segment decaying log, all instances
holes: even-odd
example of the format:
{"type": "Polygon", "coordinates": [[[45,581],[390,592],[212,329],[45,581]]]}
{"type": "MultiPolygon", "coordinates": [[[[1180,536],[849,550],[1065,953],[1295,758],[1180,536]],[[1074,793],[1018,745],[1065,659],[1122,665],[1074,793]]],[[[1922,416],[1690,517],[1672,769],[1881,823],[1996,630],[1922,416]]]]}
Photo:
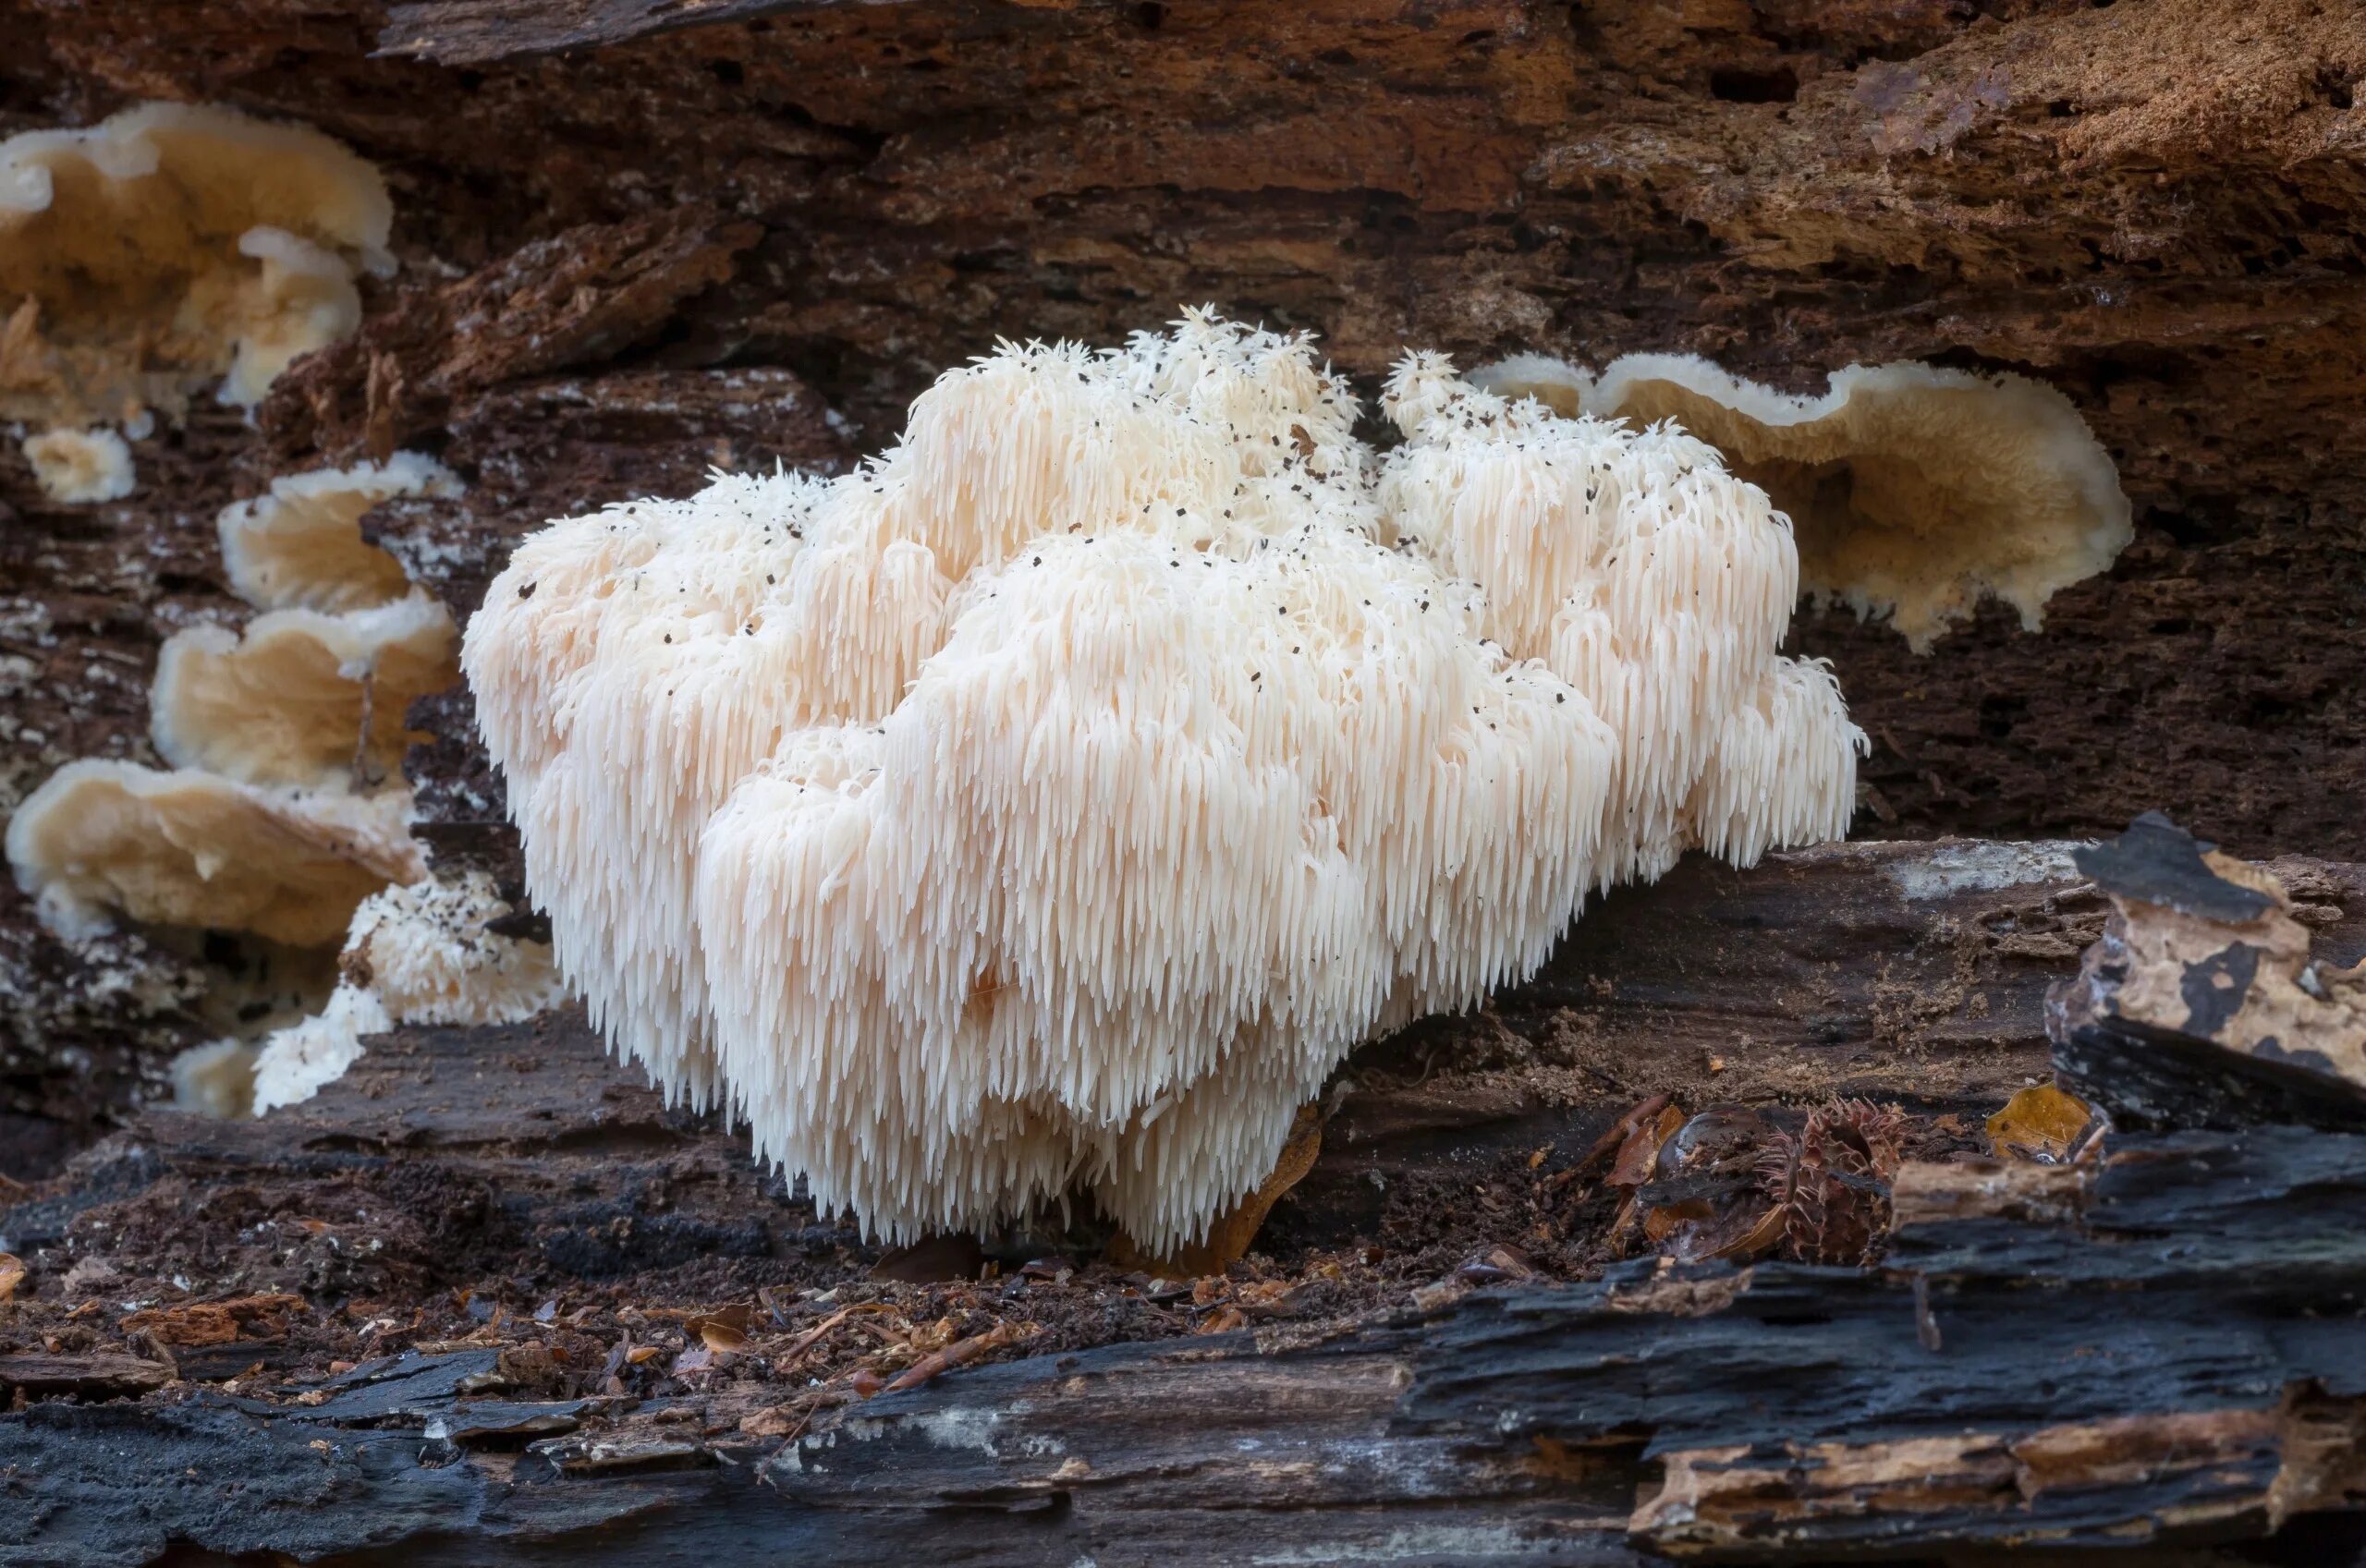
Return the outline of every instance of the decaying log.
{"type": "MultiPolygon", "coordinates": [[[[461,1280],[525,1272],[555,1308],[617,1279],[640,1310],[694,1325],[675,1367],[749,1344],[707,1302],[735,1266],[861,1250],[749,1163],[731,1131],[665,1108],[566,1015],[498,1030],[400,1030],[315,1100],[248,1124],[156,1115],[0,1219],[8,1245],[51,1276],[67,1260],[122,1291],[97,1247],[138,1242],[208,1269],[237,1295],[142,1312],[145,1354],[82,1351],[79,1365],[176,1380],[145,1397],[48,1399],[0,1419],[0,1477],[36,1504],[0,1523],[0,1546],[29,1564],[145,1562],[179,1544],[342,1562],[652,1562],[757,1554],[879,1562],[1306,1559],[1408,1562],[1909,1560],[2011,1547],[2189,1550],[2273,1537],[2269,1561],[2317,1562],[2366,1487],[2366,1116],[2288,1119],[2284,1100],[2224,1098],[2210,1123],[2112,1129],[2075,1164],[1958,1157],[1898,1172],[1885,1258],[1873,1269],[1629,1259],[1558,1284],[1501,1252],[1448,1282],[1323,1309],[1317,1278],[1228,1294],[1241,1329],[1181,1340],[1140,1327],[1173,1293],[1100,1287],[1138,1326],[1104,1336],[1048,1326],[1060,1288],[1022,1272],[1004,1298],[1045,1319],[945,1340],[905,1391],[750,1412],[746,1389],[679,1374],[652,1389],[555,1390],[529,1337],[428,1342],[320,1376],[302,1299],[424,1302],[461,1280]]],[[[2081,1068],[2079,992],[2140,993],[2139,956],[2257,927],[2257,873],[2143,826],[2099,851],[2035,845],[1856,845],[1779,858],[1749,874],[1692,865],[1583,925],[1543,976],[1480,1016],[1429,1024],[1350,1063],[1315,1173],[1283,1202],[1265,1246],[1357,1245],[1404,1221],[1358,1208],[1359,1192],[1409,1191],[1491,1221],[1488,1185],[1570,1168],[1639,1090],[1882,1094],[1974,1109],[2043,1071],[2045,988],[2065,1073],[2110,1104],[2103,1070],[2081,1068]],[[1954,999],[1911,1039],[1881,1033],[1888,985],[1954,999]],[[2092,936],[2085,970],[2041,937],[2092,936]],[[1735,1054],[1716,1074],[1665,1041],[1735,1054]]],[[[2309,908],[2325,972],[2366,948],[2366,870],[2286,860],[2272,908],[2309,908]]],[[[2153,1081],[2213,1082],[2207,1020],[2152,1025],[2153,1081]]],[[[2225,1017],[2276,999],[2264,964],[2225,1017]]],[[[798,1345],[851,1320],[816,1304],[798,1345]]]]}
{"type": "Polygon", "coordinates": [[[2295,867],[2272,884],[2157,817],[2148,816],[2114,844],[2073,854],[2116,911],[2083,964],[2079,981],[2053,1000],[2056,1058],[2064,1080],[2126,1126],[2226,1125],[2267,1119],[2348,1128],[2366,1118],[2366,974],[2354,953],[2312,942],[2326,881],[2295,867]]]}

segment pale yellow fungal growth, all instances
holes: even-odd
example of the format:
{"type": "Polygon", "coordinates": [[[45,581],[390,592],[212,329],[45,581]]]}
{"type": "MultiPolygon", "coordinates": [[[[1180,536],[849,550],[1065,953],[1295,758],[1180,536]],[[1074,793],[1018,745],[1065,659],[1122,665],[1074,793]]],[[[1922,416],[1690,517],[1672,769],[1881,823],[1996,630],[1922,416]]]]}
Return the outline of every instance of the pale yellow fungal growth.
{"type": "Polygon", "coordinates": [[[161,650],[152,694],[152,735],[159,754],[177,767],[206,769],[240,782],[333,789],[367,785],[398,774],[403,750],[419,737],[403,718],[411,701],[457,681],[457,630],[443,604],[421,595],[369,609],[330,614],[305,609],[277,611],[256,617],[240,634],[218,624],[191,626],[168,638],[161,650]]]}
{"type": "Polygon", "coordinates": [[[521,1021],[564,999],[548,944],[496,935],[484,928],[512,910],[483,872],[386,889],[363,901],[355,912],[340,960],[343,979],[321,1014],[269,1036],[254,1069],[254,1113],[307,1100],[345,1073],[364,1052],[362,1037],[401,1025],[486,1025],[521,1021]]]}
{"type": "Polygon", "coordinates": [[[1532,395],[1559,409],[1650,422],[1669,419],[1719,449],[1737,473],[1765,489],[1794,523],[1804,590],[1868,616],[1886,616],[1919,653],[1990,594],[2017,609],[2025,629],[2039,629],[2043,606],[2056,590],[2105,570],[2132,537],[2131,510],[2110,459],[2068,399],[2049,386],[2012,374],[1983,376],[1916,363],[1848,367],[1833,374],[1822,397],[1793,396],[1737,378],[1693,356],[1632,355],[1613,361],[1597,379],[1538,356],[1520,356],[1492,368],[1482,379],[1506,396],[1532,395]]]}
{"type": "Polygon", "coordinates": [[[415,881],[424,869],[403,817],[408,800],[400,792],[372,797],[306,795],[256,788],[198,771],[162,772],[117,761],[86,760],[65,766],[20,806],[9,823],[6,849],[17,880],[52,927],[71,935],[93,932],[114,917],[163,925],[247,931],[302,947],[336,943],[360,900],[388,883],[415,881]]]}
{"type": "Polygon", "coordinates": [[[223,107],[158,103],[129,109],[89,128],[24,133],[0,143],[0,301],[15,312],[0,343],[0,417],[57,420],[125,419],[150,404],[177,411],[190,395],[214,383],[223,401],[250,406],[295,356],[338,340],[359,324],[358,270],[389,270],[390,201],[374,167],[329,138],[306,128],[261,122],[223,107]]]}
{"type": "Polygon", "coordinates": [[[67,504],[92,504],[120,499],[131,493],[135,484],[135,468],[129,449],[123,438],[113,431],[53,429],[26,438],[21,446],[42,491],[53,500],[67,504]]]}
{"type": "Polygon", "coordinates": [[[360,462],[348,468],[315,470],[275,479],[266,494],[226,506],[216,521],[230,590],[259,608],[342,611],[371,607],[400,599],[411,590],[405,570],[391,554],[361,538],[360,520],[375,504],[403,496],[456,496],[462,488],[457,477],[429,457],[398,452],[384,463],[360,462]]]}
{"type": "Polygon", "coordinates": [[[1587,371],[1550,355],[1521,352],[1472,371],[1467,379],[1473,388],[1513,401],[1531,397],[1563,418],[1577,419],[1587,411],[1586,401],[1595,380],[1587,371]]]}
{"type": "Polygon", "coordinates": [[[257,1048],[235,1039],[225,1039],[182,1051],[170,1064],[169,1074],[173,1088],[172,1107],[177,1110],[214,1118],[244,1117],[252,1112],[257,1060],[257,1048]]]}
{"type": "Polygon", "coordinates": [[[1271,1171],[1298,1109],[1373,1030],[1533,972],[1591,890],[1704,842],[1735,857],[1846,827],[1855,741],[1827,675],[1773,658],[1794,592],[1788,530],[1698,442],[1509,411],[1426,358],[1400,371],[1392,407],[1411,439],[1385,466],[1352,434],[1358,406],[1306,343],[1194,315],[1121,351],[1009,345],[924,393],[897,447],[842,480],[724,477],[689,502],[641,502],[554,524],[521,545],[469,628],[462,655],[563,972],[609,1037],[693,1101],[729,1099],[763,1154],[892,1238],[987,1224],[1081,1188],[1154,1253],[1194,1238],[1271,1171]],[[1613,487],[1580,498],[1589,461],[1613,487]],[[1457,504],[1470,486],[1505,516],[1457,504]]]}

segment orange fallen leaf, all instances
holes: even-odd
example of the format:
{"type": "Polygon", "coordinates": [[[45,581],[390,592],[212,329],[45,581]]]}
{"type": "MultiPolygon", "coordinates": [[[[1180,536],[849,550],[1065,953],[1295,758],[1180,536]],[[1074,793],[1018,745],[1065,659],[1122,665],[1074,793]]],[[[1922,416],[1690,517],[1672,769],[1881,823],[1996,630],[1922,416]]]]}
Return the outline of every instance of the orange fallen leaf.
{"type": "Polygon", "coordinates": [[[18,1285],[26,1278],[28,1270],[20,1259],[11,1254],[0,1253],[0,1303],[11,1300],[18,1285]]]}
{"type": "Polygon", "coordinates": [[[1606,1182],[1614,1187],[1638,1188],[1653,1178],[1662,1146],[1685,1125],[1688,1119],[1679,1108],[1671,1103],[1664,1106],[1654,1118],[1637,1126],[1620,1147],[1606,1182]]]}
{"type": "Polygon", "coordinates": [[[2027,1087],[2014,1095],[2003,1109],[1986,1119],[1985,1129],[1993,1151],[1997,1157],[2044,1164],[2067,1163],[2095,1116],[2088,1103],[2051,1084],[2027,1087]]]}
{"type": "Polygon", "coordinates": [[[1247,1318],[1238,1307],[1227,1305],[1219,1307],[1210,1313],[1196,1325],[1193,1331],[1195,1334],[1206,1335],[1231,1331],[1246,1327],[1247,1318]]]}

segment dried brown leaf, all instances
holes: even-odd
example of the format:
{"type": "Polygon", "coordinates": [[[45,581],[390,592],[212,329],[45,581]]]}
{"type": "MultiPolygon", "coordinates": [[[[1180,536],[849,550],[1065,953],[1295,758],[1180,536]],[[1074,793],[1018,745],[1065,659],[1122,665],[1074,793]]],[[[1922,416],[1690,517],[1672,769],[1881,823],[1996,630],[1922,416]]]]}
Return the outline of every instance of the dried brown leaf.
{"type": "Polygon", "coordinates": [[[1609,1185],[1628,1188],[1640,1187],[1654,1176],[1661,1148],[1684,1126],[1688,1119],[1676,1104],[1665,1104],[1653,1118],[1639,1123],[1620,1147],[1606,1181],[1609,1185]]]}
{"type": "Polygon", "coordinates": [[[1631,1108],[1600,1136],[1582,1159],[1565,1174],[1574,1176],[1589,1173],[1608,1164],[1640,1128],[1655,1123],[1671,1103],[1670,1097],[1664,1093],[1648,1098],[1631,1108]]]}

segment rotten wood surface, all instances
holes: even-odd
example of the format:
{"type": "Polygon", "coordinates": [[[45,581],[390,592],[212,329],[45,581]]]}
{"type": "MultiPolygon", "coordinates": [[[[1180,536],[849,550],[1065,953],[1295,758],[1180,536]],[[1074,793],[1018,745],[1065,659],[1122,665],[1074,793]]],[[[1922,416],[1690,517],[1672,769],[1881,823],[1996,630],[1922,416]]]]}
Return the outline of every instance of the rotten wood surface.
{"type": "MultiPolygon", "coordinates": [[[[2046,993],[2078,989],[2079,947],[2152,952],[2128,890],[2125,838],[2106,852],[1990,844],[1854,845],[1777,858],[1748,874],[1695,863],[1591,915],[1538,979],[1469,1019],[1431,1022],[1360,1054],[1340,1076],[1317,1168],[1277,1207],[1252,1268],[1193,1287],[1038,1262],[973,1285],[862,1285],[872,1252],[750,1163],[733,1130],[668,1109],[564,1013],[503,1029],[398,1031],[316,1100],[251,1124],[154,1114],[0,1214],[0,1241],[32,1270],[0,1330],[57,1340],[0,1352],[0,1377],[27,1392],[0,1427],[0,1562],[64,1565],[151,1562],[176,1549],[352,1562],[665,1562],[764,1555],[884,1562],[1312,1559],[1411,1562],[1913,1560],[2014,1547],[2176,1552],[2177,1562],[2347,1561],[2366,1489],[2366,1114],[2331,1109],[2304,1125],[2255,1098],[2210,1124],[2109,1131],[2078,1164],[1996,1161],[1930,1135],[1891,1185],[1886,1255],[1872,1269],[1583,1255],[1543,1242],[1521,1195],[1583,1173],[1603,1131],[1648,1090],[1701,1107],[1872,1095],[1962,1123],[2047,1070],[2046,993]],[[943,1310],[938,1335],[868,1397],[799,1404],[805,1348],[863,1319],[916,1323],[943,1310]],[[621,1377],[566,1376],[569,1344],[621,1377]]],[[[2277,861],[2326,973],[2366,952],[2366,867],[2277,861]]],[[[2207,1019],[2154,1072],[2201,1082],[2207,1019]]]]}

